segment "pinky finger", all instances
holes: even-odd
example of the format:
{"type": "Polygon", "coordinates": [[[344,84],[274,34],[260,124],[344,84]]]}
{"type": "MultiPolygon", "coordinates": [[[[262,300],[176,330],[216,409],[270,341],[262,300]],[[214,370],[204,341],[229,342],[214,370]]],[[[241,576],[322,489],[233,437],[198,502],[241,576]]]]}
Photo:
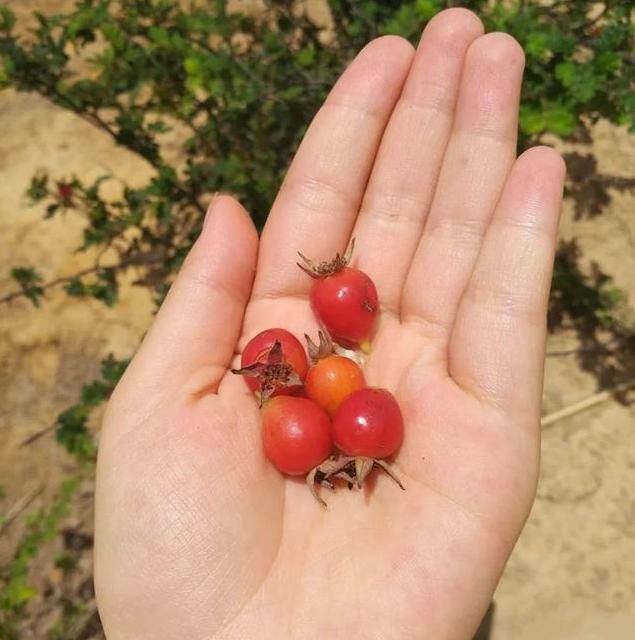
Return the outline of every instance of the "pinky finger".
{"type": "Polygon", "coordinates": [[[558,153],[547,147],[536,147],[524,153],[517,159],[505,186],[480,252],[476,266],[460,305],[452,336],[450,350],[450,373],[457,383],[478,397],[511,412],[526,424],[537,425],[542,387],[547,307],[555,252],[565,170],[564,162],[558,153]]]}

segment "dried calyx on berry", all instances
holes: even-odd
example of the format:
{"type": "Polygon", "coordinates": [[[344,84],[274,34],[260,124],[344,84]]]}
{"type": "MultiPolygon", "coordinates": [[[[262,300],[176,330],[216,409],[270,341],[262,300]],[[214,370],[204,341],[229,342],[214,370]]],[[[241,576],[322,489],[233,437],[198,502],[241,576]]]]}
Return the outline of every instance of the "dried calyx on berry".
{"type": "Polygon", "coordinates": [[[313,279],[309,294],[309,299],[314,313],[320,325],[327,331],[334,342],[350,349],[361,349],[367,353],[370,349],[370,343],[379,311],[379,304],[377,290],[371,278],[360,269],[349,266],[354,248],[354,240],[344,255],[338,253],[332,261],[316,262],[299,253],[302,262],[296,264],[313,279]]]}
{"type": "Polygon", "coordinates": [[[333,275],[339,272],[343,269],[348,266],[352,258],[355,244],[355,239],[353,239],[347,251],[342,256],[339,252],[331,261],[316,262],[306,257],[300,251],[298,254],[302,262],[298,262],[297,266],[310,276],[317,279],[325,278],[333,275]]]}
{"type": "Polygon", "coordinates": [[[265,362],[257,362],[239,369],[233,369],[230,371],[234,374],[257,378],[260,384],[259,401],[260,406],[278,390],[281,388],[294,387],[302,384],[302,380],[290,364],[286,362],[280,341],[275,341],[269,352],[265,362]]]}
{"type": "Polygon", "coordinates": [[[307,346],[307,351],[312,362],[315,363],[322,359],[329,357],[335,353],[335,347],[328,333],[319,329],[318,334],[319,344],[315,343],[308,334],[304,334],[307,346]]]}
{"type": "Polygon", "coordinates": [[[317,492],[316,484],[333,491],[335,487],[332,481],[336,479],[343,480],[350,489],[354,488],[361,489],[366,478],[372,470],[376,468],[383,471],[398,485],[401,490],[406,490],[403,485],[388,463],[383,460],[363,457],[340,457],[332,456],[316,467],[307,475],[306,482],[310,492],[319,503],[326,507],[326,503],[317,492]]]}

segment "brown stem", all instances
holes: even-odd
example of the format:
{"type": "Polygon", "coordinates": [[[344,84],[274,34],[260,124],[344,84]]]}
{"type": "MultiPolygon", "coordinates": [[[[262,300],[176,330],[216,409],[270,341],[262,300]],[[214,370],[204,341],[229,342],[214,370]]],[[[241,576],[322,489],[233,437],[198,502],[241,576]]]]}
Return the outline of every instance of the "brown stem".
{"type": "Polygon", "coordinates": [[[38,485],[32,489],[15,503],[9,510],[0,520],[0,534],[3,533],[22,512],[29,507],[32,502],[44,491],[44,485],[38,485]]]}
{"type": "Polygon", "coordinates": [[[616,393],[620,393],[629,390],[635,386],[635,379],[631,379],[600,392],[593,394],[585,399],[546,415],[541,418],[541,426],[543,429],[551,426],[564,419],[577,414],[588,409],[611,399],[616,393]]]}
{"type": "MultiPolygon", "coordinates": [[[[88,113],[76,112],[79,116],[88,122],[107,133],[119,144],[118,139],[117,132],[95,111],[88,113]]],[[[182,197],[186,198],[201,214],[205,214],[205,209],[193,192],[177,184],[175,187],[182,197]]],[[[145,158],[147,162],[157,170],[161,167],[161,163],[151,161],[145,158]]]]}
{"type": "Polygon", "coordinates": [[[22,447],[27,446],[38,440],[45,435],[55,430],[57,426],[57,422],[40,429],[29,436],[22,441],[19,446],[22,447]]]}
{"type": "MultiPolygon", "coordinates": [[[[134,265],[139,263],[138,258],[130,258],[113,265],[105,265],[97,264],[77,272],[68,276],[61,276],[41,285],[37,286],[44,291],[45,291],[70,282],[78,278],[95,273],[101,270],[105,269],[124,270],[134,265]]],[[[24,297],[25,293],[21,290],[17,290],[0,297],[0,304],[5,304],[17,298],[24,297]]],[[[145,262],[146,264],[160,261],[160,256],[146,258],[145,262]]]]}

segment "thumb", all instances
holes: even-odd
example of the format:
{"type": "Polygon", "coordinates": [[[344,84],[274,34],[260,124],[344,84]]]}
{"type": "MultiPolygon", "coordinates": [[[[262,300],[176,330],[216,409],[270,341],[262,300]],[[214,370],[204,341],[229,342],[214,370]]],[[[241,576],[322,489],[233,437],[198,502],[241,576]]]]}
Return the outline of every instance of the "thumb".
{"type": "Polygon", "coordinates": [[[257,232],[245,209],[232,197],[220,194],[214,198],[208,210],[201,233],[186,259],[157,316],[122,381],[122,386],[131,386],[137,390],[141,384],[145,394],[165,394],[166,388],[183,387],[199,371],[204,370],[206,388],[215,391],[232,358],[241,327],[245,307],[250,295],[256,265],[258,241],[257,232]]]}

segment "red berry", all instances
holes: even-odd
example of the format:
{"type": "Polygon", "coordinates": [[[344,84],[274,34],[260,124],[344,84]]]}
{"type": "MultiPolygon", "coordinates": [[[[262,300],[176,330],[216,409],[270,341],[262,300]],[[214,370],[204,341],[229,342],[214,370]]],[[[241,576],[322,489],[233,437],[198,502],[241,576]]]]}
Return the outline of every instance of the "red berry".
{"type": "Polygon", "coordinates": [[[290,475],[299,475],[306,474],[321,463],[330,455],[332,447],[331,422],[325,411],[309,399],[286,396],[278,396],[267,401],[263,408],[262,438],[265,455],[280,472],[290,475]]]}
{"type": "Polygon", "coordinates": [[[365,388],[351,394],[340,406],[333,420],[333,438],[337,447],[347,456],[381,459],[393,455],[403,443],[404,429],[402,413],[394,396],[387,390],[375,388],[365,388]]]}
{"type": "Polygon", "coordinates": [[[57,182],[57,186],[58,196],[65,204],[70,204],[73,194],[73,188],[72,184],[64,182],[57,182]]]}
{"type": "Polygon", "coordinates": [[[323,279],[315,280],[310,292],[311,305],[316,316],[320,322],[338,341],[357,345],[368,339],[374,327],[378,310],[378,298],[375,286],[371,279],[361,271],[350,267],[346,267],[340,271],[323,279]]]}
{"type": "Polygon", "coordinates": [[[295,393],[300,390],[308,369],[308,360],[303,346],[299,340],[287,330],[279,328],[274,328],[263,331],[250,340],[243,351],[241,358],[241,368],[232,372],[243,375],[252,392],[263,392],[263,400],[274,395],[295,393]]]}
{"type": "Polygon", "coordinates": [[[310,292],[311,305],[318,320],[337,341],[347,346],[358,345],[366,342],[372,333],[378,312],[378,297],[376,287],[368,275],[357,269],[348,266],[351,258],[354,245],[354,240],[344,257],[339,254],[330,262],[316,263],[299,253],[302,262],[297,265],[315,279],[310,292]]]}

